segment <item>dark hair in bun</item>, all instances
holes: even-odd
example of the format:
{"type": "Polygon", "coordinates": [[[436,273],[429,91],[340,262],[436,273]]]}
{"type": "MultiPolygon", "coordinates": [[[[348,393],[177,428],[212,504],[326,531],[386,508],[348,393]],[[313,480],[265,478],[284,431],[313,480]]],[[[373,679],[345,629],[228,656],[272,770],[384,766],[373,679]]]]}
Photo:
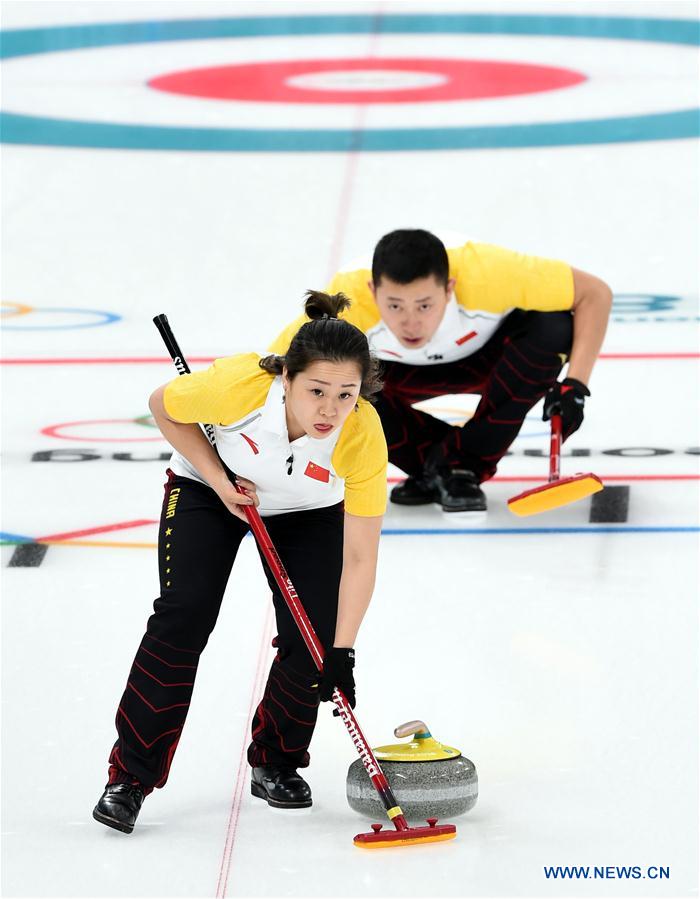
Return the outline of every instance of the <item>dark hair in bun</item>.
{"type": "Polygon", "coordinates": [[[370,353],[367,338],[361,330],[337,316],[351,305],[350,300],[342,293],[331,295],[319,291],[307,290],[305,296],[305,312],[310,321],[303,324],[292,340],[285,356],[270,355],[260,360],[259,364],[262,369],[276,375],[281,374],[285,366],[290,380],[316,361],[340,362],[352,361],[357,364],[361,373],[360,396],[369,399],[382,388],[378,362],[370,353]]]}
{"type": "Polygon", "coordinates": [[[339,314],[346,309],[350,307],[351,303],[349,299],[342,293],[331,295],[317,291],[307,290],[305,294],[305,301],[304,306],[307,317],[313,321],[325,318],[338,319],[339,314]]]}

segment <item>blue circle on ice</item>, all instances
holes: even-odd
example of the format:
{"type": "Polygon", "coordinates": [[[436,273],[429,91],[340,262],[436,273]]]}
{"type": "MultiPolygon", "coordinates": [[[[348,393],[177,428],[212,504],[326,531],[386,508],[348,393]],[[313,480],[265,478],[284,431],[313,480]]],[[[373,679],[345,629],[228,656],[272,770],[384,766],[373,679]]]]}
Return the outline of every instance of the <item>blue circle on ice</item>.
{"type": "MultiPolygon", "coordinates": [[[[415,128],[331,129],[203,128],[118,124],[61,119],[0,112],[2,142],[16,144],[123,149],[216,152],[346,152],[446,150],[541,147],[693,138],[700,135],[700,111],[694,108],[632,116],[525,124],[415,128]]],[[[78,25],[9,30],[2,32],[2,58],[10,58],[54,52],[132,44],[225,38],[366,34],[499,34],[624,40],[685,45],[700,44],[700,23],[696,20],[554,15],[432,14],[376,14],[263,16],[78,25]]]]}
{"type": "Polygon", "coordinates": [[[108,311],[90,309],[62,307],[58,308],[38,307],[32,307],[28,315],[35,313],[53,315],[84,316],[88,317],[87,321],[81,321],[65,323],[31,324],[15,324],[15,319],[23,323],[28,316],[24,315],[20,316],[0,315],[0,328],[4,331],[24,331],[69,330],[97,327],[114,323],[121,320],[122,316],[108,311]]]}

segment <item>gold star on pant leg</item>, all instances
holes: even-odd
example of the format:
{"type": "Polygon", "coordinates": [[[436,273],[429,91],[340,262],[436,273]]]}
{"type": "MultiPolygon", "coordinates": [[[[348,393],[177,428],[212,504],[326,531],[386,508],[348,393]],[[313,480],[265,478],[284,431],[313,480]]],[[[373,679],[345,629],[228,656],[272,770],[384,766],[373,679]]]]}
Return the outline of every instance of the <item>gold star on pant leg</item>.
{"type": "MultiPolygon", "coordinates": [[[[171,536],[173,532],[173,528],[169,527],[165,531],[166,537],[171,536]]],[[[171,543],[166,543],[165,547],[168,551],[171,547],[171,543]]],[[[169,579],[166,583],[166,587],[170,587],[172,582],[169,579]]],[[[171,558],[170,555],[166,555],[165,561],[169,562],[171,558]]],[[[166,574],[171,574],[171,568],[166,568],[166,574]]]]}

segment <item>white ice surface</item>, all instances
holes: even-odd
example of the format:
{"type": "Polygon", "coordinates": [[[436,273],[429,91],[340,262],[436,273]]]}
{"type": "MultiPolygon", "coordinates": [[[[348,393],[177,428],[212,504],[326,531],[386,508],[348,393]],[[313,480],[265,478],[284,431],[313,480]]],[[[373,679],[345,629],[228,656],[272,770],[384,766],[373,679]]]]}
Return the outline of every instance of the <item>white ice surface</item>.
{"type": "MultiPolygon", "coordinates": [[[[388,509],[374,601],[358,640],[358,718],[373,745],[389,742],[396,724],[423,716],[438,738],[459,747],[478,767],[481,797],[450,843],[394,852],[364,853],[352,846],[352,836],[369,825],[346,806],[343,779],[355,753],[341,725],[324,708],[312,747],[313,810],[296,814],[275,813],[249,795],[245,762],[250,716],[271,658],[269,596],[251,540],[243,544],[215,631],[202,659],[191,709],[167,787],[149,798],[130,838],[99,826],[89,816],[104,782],[115,708],[157,590],[154,524],[75,538],[84,545],[52,545],[39,568],[7,568],[15,545],[3,545],[3,894],[9,896],[315,896],[675,897],[697,895],[698,473],[697,358],[604,358],[597,365],[583,429],[568,443],[563,473],[590,470],[630,488],[629,521],[594,530],[587,502],[533,519],[514,519],[504,503],[534,481],[497,480],[488,484],[489,518],[470,528],[431,509],[388,509]],[[670,881],[544,880],[543,865],[669,865],[670,881]]],[[[304,288],[321,287],[340,262],[365,254],[383,232],[402,225],[453,230],[521,250],[565,259],[607,279],[617,293],[681,296],[675,314],[615,316],[603,351],[608,354],[698,353],[698,144],[689,140],[512,151],[300,155],[128,152],[3,146],[3,301],[41,308],[24,316],[3,317],[3,353],[9,360],[164,356],[151,316],[166,311],[187,354],[208,357],[264,346],[298,308],[304,288]],[[10,330],[76,321],[63,307],[110,310],[123,317],[115,325],[77,330],[10,330]]],[[[166,446],[142,423],[149,392],[173,374],[168,363],[3,365],[3,531],[35,538],[158,517],[166,446]],[[31,462],[33,452],[59,449],[91,452],[92,461],[31,462]],[[41,429],[67,423],[68,440],[41,434],[41,429]]],[[[27,3],[4,4],[3,27],[94,21],[320,11],[320,4],[167,3],[27,3]]],[[[88,109],[95,95],[53,84],[49,56],[7,65],[7,96],[88,109]]],[[[693,17],[694,3],[540,3],[498,3],[503,11],[693,17]]],[[[534,409],[498,478],[543,478],[547,462],[524,451],[546,448],[545,427],[534,409]]],[[[627,46],[636,69],[613,72],[631,114],[646,110],[641,88],[645,45],[627,46]]],[[[683,75],[688,50],[648,46],[649,78],[668,67],[683,75]]],[[[686,102],[697,86],[685,77],[678,92],[648,97],[648,112],[686,102]]],[[[436,413],[455,419],[474,406],[472,398],[445,397],[431,404],[436,413]]],[[[126,59],[114,49],[83,53],[103,64],[106,81],[126,59]]],[[[509,101],[536,121],[555,96],[509,101]]],[[[162,72],[181,66],[181,44],[156,50],[162,72]]],[[[588,42],[570,41],[571,68],[590,64],[588,42]]],[[[441,10],[492,11],[486,4],[440,3],[441,10]]],[[[500,39],[499,49],[521,59],[522,39],[500,39]]],[[[166,96],[152,119],[164,120],[177,106],[166,96]]],[[[547,45],[562,65],[568,42],[547,45]]],[[[336,11],[365,11],[376,4],[341,4],[336,11]]],[[[194,101],[183,98],[176,114],[185,121],[194,101]]],[[[427,54],[404,40],[395,50],[427,54]]],[[[411,2],[403,12],[439,8],[411,2]]],[[[571,100],[571,118],[585,113],[571,100]]]]}

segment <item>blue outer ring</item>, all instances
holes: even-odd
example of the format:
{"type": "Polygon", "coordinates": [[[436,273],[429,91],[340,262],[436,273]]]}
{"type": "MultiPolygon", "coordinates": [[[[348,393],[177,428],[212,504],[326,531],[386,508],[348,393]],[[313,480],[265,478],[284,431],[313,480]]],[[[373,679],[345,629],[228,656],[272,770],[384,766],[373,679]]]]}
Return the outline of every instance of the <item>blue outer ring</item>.
{"type": "Polygon", "coordinates": [[[57,325],[15,325],[3,323],[0,315],[0,329],[4,331],[11,331],[70,330],[97,327],[114,323],[122,319],[120,315],[106,311],[80,308],[51,308],[33,307],[32,311],[47,313],[61,313],[88,314],[101,317],[101,320],[79,324],[57,325]]]}
{"type": "MultiPolygon", "coordinates": [[[[537,124],[472,127],[402,128],[362,130],[254,129],[167,127],[109,124],[0,113],[1,139],[4,143],[120,149],[234,152],[330,152],[444,150],[539,147],[692,138],[700,136],[700,109],[684,110],[637,116],[537,124]]],[[[160,21],[12,30],[2,32],[1,58],[13,58],[44,53],[129,44],[232,37],[279,36],[303,36],[325,34],[512,34],[643,41],[694,46],[700,44],[700,22],[693,20],[574,16],[459,14],[390,14],[386,15],[316,15],[160,21]]]]}

